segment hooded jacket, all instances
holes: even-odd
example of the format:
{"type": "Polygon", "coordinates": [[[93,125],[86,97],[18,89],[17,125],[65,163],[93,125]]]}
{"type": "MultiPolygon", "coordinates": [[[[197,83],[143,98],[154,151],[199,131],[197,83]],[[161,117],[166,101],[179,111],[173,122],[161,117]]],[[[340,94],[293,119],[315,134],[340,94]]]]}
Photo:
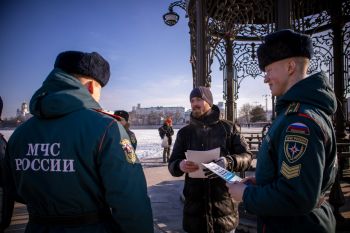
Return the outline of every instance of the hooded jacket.
{"type": "MultiPolygon", "coordinates": [[[[212,110],[206,115],[198,119],[191,116],[190,124],[179,130],[177,136],[169,162],[168,166],[170,173],[174,176],[181,176],[184,174],[179,167],[179,163],[185,158],[185,151],[190,150],[204,151],[219,148],[221,149],[221,156],[225,156],[229,163],[228,169],[232,171],[243,171],[249,167],[251,162],[252,156],[248,149],[248,146],[243,137],[241,137],[234,124],[231,122],[219,119],[220,112],[217,106],[213,105],[212,110]]],[[[185,197],[185,202],[183,214],[183,227],[186,232],[197,233],[203,233],[207,232],[214,233],[225,233],[234,229],[238,223],[238,206],[231,199],[224,180],[220,178],[209,179],[205,178],[190,178],[186,172],[183,193],[185,197]]]]}
{"type": "Polygon", "coordinates": [[[293,86],[282,96],[277,101],[276,108],[277,116],[264,139],[257,157],[256,178],[257,186],[247,186],[243,195],[244,205],[247,211],[258,215],[258,232],[271,233],[307,232],[328,233],[335,232],[335,220],[331,208],[327,202],[323,201],[324,194],[332,186],[337,172],[336,155],[336,141],[331,119],[336,110],[336,99],[324,73],[318,73],[300,81],[293,86]]]}
{"type": "Polygon", "coordinates": [[[30,102],[30,111],[34,116],[16,129],[9,140],[6,158],[8,184],[26,203],[30,218],[26,232],[129,232],[153,232],[153,224],[152,213],[143,171],[123,127],[115,119],[95,110],[101,108],[79,80],[59,69],[54,69],[33,96],[30,102]],[[73,223],[74,227],[66,227],[66,224],[35,224],[31,219],[56,219],[63,218],[67,219],[96,214],[104,216],[93,223],[73,223]]]}

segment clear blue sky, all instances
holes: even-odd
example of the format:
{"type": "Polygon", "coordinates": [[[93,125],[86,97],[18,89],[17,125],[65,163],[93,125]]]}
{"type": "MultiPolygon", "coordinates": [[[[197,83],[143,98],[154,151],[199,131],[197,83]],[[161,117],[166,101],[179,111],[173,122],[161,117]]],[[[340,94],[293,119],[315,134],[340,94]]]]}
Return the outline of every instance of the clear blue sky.
{"type": "MultiPolygon", "coordinates": [[[[130,0],[126,1],[116,0],[1,0],[0,6],[0,94],[4,102],[4,107],[2,117],[10,117],[15,115],[22,102],[29,102],[32,95],[40,86],[53,67],[54,61],[58,53],[67,50],[79,50],[88,52],[97,51],[109,61],[111,68],[111,77],[109,83],[103,90],[101,100],[101,106],[108,110],[124,109],[129,111],[140,102],[141,107],[162,106],[182,106],[186,108],[190,108],[188,96],[192,88],[192,73],[189,61],[190,53],[190,47],[188,21],[183,10],[177,7],[173,9],[181,16],[178,24],[172,27],[166,26],[161,16],[166,13],[171,0],[130,0]]],[[[262,80],[243,80],[238,103],[239,107],[246,102],[265,104],[262,94],[269,94],[269,90],[262,80]]],[[[212,90],[215,103],[222,100],[222,74],[214,64],[212,90]]]]}

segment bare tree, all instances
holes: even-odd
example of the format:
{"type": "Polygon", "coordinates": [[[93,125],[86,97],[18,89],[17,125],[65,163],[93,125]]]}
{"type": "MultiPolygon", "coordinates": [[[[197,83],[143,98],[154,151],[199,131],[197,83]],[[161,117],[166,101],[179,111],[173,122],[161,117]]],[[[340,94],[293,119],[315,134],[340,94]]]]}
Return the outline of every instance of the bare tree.
{"type": "Polygon", "coordinates": [[[245,122],[243,123],[249,124],[250,122],[250,112],[252,109],[252,105],[251,105],[248,103],[247,103],[243,105],[240,110],[239,116],[244,119],[245,122]]]}

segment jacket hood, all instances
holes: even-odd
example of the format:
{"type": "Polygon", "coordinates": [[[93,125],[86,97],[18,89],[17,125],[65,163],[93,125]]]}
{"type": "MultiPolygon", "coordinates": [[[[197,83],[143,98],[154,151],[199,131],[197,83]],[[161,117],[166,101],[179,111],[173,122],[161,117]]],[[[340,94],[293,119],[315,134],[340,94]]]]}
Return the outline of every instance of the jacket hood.
{"type": "Polygon", "coordinates": [[[219,108],[215,105],[213,105],[210,111],[209,111],[205,114],[199,118],[194,118],[191,112],[190,118],[190,122],[191,124],[208,125],[216,124],[219,120],[220,114],[220,112],[219,108]]]}
{"type": "Polygon", "coordinates": [[[30,111],[32,115],[42,118],[52,118],[59,117],[84,108],[95,109],[101,109],[100,105],[93,99],[91,95],[88,91],[85,86],[82,85],[78,79],[66,73],[60,69],[56,68],[51,72],[43,83],[43,84],[34,94],[31,99],[30,104],[30,111]]]}
{"type": "Polygon", "coordinates": [[[280,113],[287,106],[292,102],[298,102],[314,106],[320,109],[329,115],[334,114],[336,110],[337,106],[336,99],[334,92],[329,84],[326,76],[323,72],[319,72],[308,77],[302,80],[297,83],[292,87],[282,96],[277,99],[276,108],[277,113],[280,113]]]}

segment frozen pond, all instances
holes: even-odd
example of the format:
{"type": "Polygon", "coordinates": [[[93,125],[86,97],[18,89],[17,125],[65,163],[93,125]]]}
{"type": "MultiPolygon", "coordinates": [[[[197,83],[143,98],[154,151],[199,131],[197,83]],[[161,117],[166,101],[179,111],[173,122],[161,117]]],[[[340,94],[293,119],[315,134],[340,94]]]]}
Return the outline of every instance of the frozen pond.
{"type": "MultiPolygon", "coordinates": [[[[131,130],[135,133],[138,143],[136,152],[139,158],[146,157],[161,157],[162,155],[163,148],[161,148],[161,140],[157,129],[133,129],[135,130],[131,130]]],[[[4,136],[8,141],[8,139],[11,135],[13,132],[13,130],[0,130],[0,133],[4,135],[4,136]]],[[[173,139],[175,140],[178,129],[174,129],[174,134],[173,139]]]]}
{"type": "MultiPolygon", "coordinates": [[[[146,157],[162,157],[162,153],[163,149],[160,144],[161,144],[161,140],[159,136],[158,131],[157,129],[134,129],[132,130],[135,134],[138,142],[136,152],[139,158],[146,157]]],[[[261,132],[261,128],[242,128],[242,132],[249,132],[248,135],[251,133],[259,133],[261,132]]],[[[14,130],[0,130],[0,132],[4,135],[7,140],[11,135],[13,131],[14,130]]],[[[175,141],[177,132],[178,132],[178,129],[174,129],[173,143],[175,141]]]]}

